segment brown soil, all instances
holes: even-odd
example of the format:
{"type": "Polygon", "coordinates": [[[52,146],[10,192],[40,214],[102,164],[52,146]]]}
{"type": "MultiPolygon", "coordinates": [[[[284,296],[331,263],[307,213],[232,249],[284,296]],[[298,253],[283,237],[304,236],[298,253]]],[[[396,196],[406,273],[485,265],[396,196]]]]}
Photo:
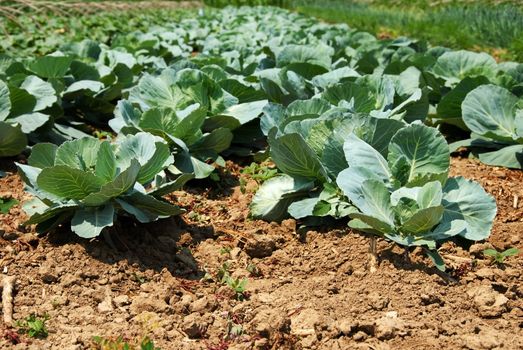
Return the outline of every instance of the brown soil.
{"type": "MultiPolygon", "coordinates": [[[[297,234],[294,219],[278,224],[248,219],[248,206],[257,183],[241,174],[239,165],[230,162],[220,190],[189,186],[186,192],[176,192],[172,198],[188,209],[184,216],[144,226],[122,221],[113,232],[114,248],[102,240],[82,241],[65,230],[41,238],[18,229],[25,218],[18,205],[7,215],[0,215],[0,229],[5,231],[0,242],[0,268],[4,274],[16,276],[13,319],[20,320],[33,313],[50,315],[47,324],[49,335],[46,339],[33,339],[21,334],[21,343],[14,345],[9,338],[14,334],[4,326],[0,349],[94,349],[93,335],[115,339],[120,336],[135,343],[147,335],[162,349],[523,349],[523,284],[521,256],[508,258],[504,266],[495,266],[480,253],[491,244],[500,250],[514,246],[522,248],[523,172],[490,167],[468,159],[452,159],[452,174],[477,180],[497,199],[499,213],[489,242],[467,246],[447,242],[441,250],[449,266],[448,274],[440,275],[418,249],[409,252],[382,240],[378,241],[380,262],[376,273],[369,273],[368,237],[349,231],[343,223],[334,228],[297,234]],[[239,294],[219,281],[219,271],[225,262],[233,279],[248,278],[247,291],[239,294]],[[246,181],[243,194],[239,183],[240,176],[246,181]]],[[[22,201],[26,198],[17,174],[0,179],[0,195],[7,193],[22,201]]]]}

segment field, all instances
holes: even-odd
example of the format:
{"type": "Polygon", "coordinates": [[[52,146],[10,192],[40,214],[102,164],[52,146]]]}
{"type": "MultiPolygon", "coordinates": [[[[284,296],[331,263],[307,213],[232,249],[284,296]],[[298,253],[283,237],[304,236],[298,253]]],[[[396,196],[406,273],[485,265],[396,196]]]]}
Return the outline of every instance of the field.
{"type": "MultiPolygon", "coordinates": [[[[232,349],[523,349],[522,201],[523,133],[523,65],[480,52],[463,50],[457,42],[450,49],[407,37],[377,37],[324,12],[332,7],[311,4],[329,24],[305,15],[297,1],[295,12],[275,7],[230,7],[218,10],[195,2],[42,3],[37,9],[27,1],[0,1],[0,13],[6,17],[0,62],[0,254],[2,301],[0,349],[101,349],[105,350],[232,349]]],[[[480,47],[491,45],[486,37],[480,47]]],[[[437,34],[428,39],[437,44],[437,34]]]]}

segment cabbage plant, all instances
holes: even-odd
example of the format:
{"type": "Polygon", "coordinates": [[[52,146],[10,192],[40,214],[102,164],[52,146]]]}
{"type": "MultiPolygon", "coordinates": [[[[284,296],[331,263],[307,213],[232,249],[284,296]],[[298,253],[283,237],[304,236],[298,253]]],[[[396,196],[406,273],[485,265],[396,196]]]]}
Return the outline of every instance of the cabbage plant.
{"type": "Polygon", "coordinates": [[[46,232],[65,222],[70,222],[72,231],[81,237],[90,238],[98,236],[104,228],[112,226],[115,218],[121,215],[130,216],[143,223],[182,213],[184,210],[162,199],[162,196],[179,188],[193,176],[185,173],[172,181],[168,181],[164,169],[174,162],[169,149],[162,139],[146,133],[139,133],[135,135],[121,137],[113,143],[92,138],[84,138],[66,142],[59,146],[48,143],[41,143],[34,146],[27,165],[17,164],[27,189],[35,198],[24,205],[26,212],[32,216],[25,224],[37,224],[38,232],[46,232]]]}
{"type": "Polygon", "coordinates": [[[56,92],[51,84],[33,75],[29,75],[16,84],[7,82],[0,80],[0,156],[12,156],[20,153],[27,146],[29,134],[42,130],[44,125],[50,121],[51,117],[47,114],[43,113],[44,110],[52,106],[57,100],[56,92]]]}
{"type": "Polygon", "coordinates": [[[282,174],[264,182],[255,195],[251,204],[251,215],[256,218],[277,221],[289,216],[306,221],[308,225],[319,223],[328,218],[342,219],[355,209],[347,200],[336,184],[336,179],[340,171],[346,169],[348,165],[343,152],[343,145],[347,136],[353,132],[374,139],[384,147],[395,131],[406,125],[403,121],[391,119],[371,117],[367,115],[352,113],[343,108],[331,108],[328,102],[318,99],[306,101],[294,101],[285,111],[281,106],[273,104],[266,108],[262,123],[263,130],[269,129],[268,136],[271,158],[282,174]]]}
{"type": "Polygon", "coordinates": [[[110,121],[113,130],[120,133],[129,135],[144,131],[162,137],[169,145],[170,149],[174,156],[175,163],[170,169],[174,172],[194,173],[197,179],[205,178],[213,172],[216,167],[206,162],[210,161],[225,165],[219,153],[229,148],[233,136],[231,131],[227,128],[218,128],[206,134],[201,130],[206,117],[206,110],[198,104],[191,105],[184,110],[178,111],[168,108],[152,108],[142,113],[128,101],[124,100],[119,102],[116,111],[116,118],[110,121]]]}
{"type": "Polygon", "coordinates": [[[468,93],[462,103],[463,121],[471,131],[471,139],[459,141],[451,145],[452,150],[456,150],[460,147],[467,147],[485,164],[519,169],[523,169],[523,101],[505,88],[493,85],[482,85],[468,93]]]}
{"type": "Polygon", "coordinates": [[[164,70],[159,76],[143,75],[137,86],[132,89],[128,100],[123,100],[118,103],[115,112],[115,118],[108,123],[115,132],[129,134],[146,131],[162,137],[168,142],[175,157],[176,171],[195,173],[195,178],[205,178],[214,170],[214,166],[208,163],[213,161],[224,166],[224,161],[218,154],[229,149],[233,138],[233,130],[247,131],[240,128],[258,117],[267,101],[263,100],[239,103],[239,99],[220,87],[210,76],[200,70],[192,69],[184,69],[177,71],[169,68],[164,70]]]}
{"type": "Polygon", "coordinates": [[[457,236],[474,241],[486,239],[490,233],[496,213],[496,202],[478,183],[461,177],[448,178],[449,164],[449,148],[443,136],[435,129],[419,124],[413,124],[400,129],[391,137],[388,147],[377,150],[371,141],[367,142],[353,133],[348,136],[343,146],[343,150],[349,167],[339,173],[336,181],[339,187],[358,211],[350,213],[351,220],[348,225],[355,229],[381,236],[405,246],[422,246],[428,249],[428,254],[440,269],[445,268],[436,250],[437,241],[445,241],[457,236]]]}

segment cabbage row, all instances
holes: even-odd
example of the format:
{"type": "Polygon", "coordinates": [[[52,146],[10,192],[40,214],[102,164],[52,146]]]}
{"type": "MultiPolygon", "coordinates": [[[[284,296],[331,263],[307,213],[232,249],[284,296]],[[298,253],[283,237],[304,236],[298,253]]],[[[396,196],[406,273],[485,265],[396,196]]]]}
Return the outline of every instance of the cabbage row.
{"type": "Polygon", "coordinates": [[[115,37],[109,46],[88,40],[67,44],[51,55],[25,59],[4,57],[0,59],[0,156],[11,156],[32,148],[29,165],[19,165],[29,188],[40,201],[29,223],[37,223],[43,231],[70,220],[74,232],[86,237],[97,236],[118,215],[131,215],[143,223],[180,212],[180,208],[154,207],[166,204],[160,197],[192,178],[206,178],[231,155],[270,155],[282,175],[267,181],[255,196],[251,215],[268,220],[280,220],[290,215],[309,224],[347,217],[352,228],[380,235],[403,245],[422,245],[434,254],[437,243],[455,236],[476,241],[488,237],[496,210],[494,201],[478,184],[461,178],[448,178],[450,152],[465,148],[484,163],[521,169],[523,162],[523,64],[511,62],[497,63],[490,55],[430,46],[413,39],[378,40],[372,35],[341,25],[331,25],[280,9],[259,7],[203,12],[193,18],[115,37]],[[438,129],[461,130],[452,136],[471,135],[449,146],[438,129]],[[69,175],[71,187],[57,187],[49,180],[69,175]],[[95,149],[107,158],[91,158],[95,149]],[[92,136],[109,137],[105,142],[92,136]],[[265,151],[267,141],[271,153],[265,151]]]}

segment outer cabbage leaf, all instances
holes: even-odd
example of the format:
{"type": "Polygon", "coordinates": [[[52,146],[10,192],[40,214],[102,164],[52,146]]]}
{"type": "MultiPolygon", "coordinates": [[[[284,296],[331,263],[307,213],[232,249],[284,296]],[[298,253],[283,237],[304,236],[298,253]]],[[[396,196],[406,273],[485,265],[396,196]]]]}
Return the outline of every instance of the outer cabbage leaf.
{"type": "Polygon", "coordinates": [[[282,175],[270,179],[264,182],[255,195],[250,206],[251,214],[254,218],[258,218],[271,221],[279,221],[288,216],[287,210],[290,204],[306,196],[310,190],[314,188],[314,182],[308,180],[296,178],[286,175],[282,175]]]}
{"type": "Polygon", "coordinates": [[[5,122],[0,122],[0,157],[14,156],[20,153],[24,150],[27,145],[27,138],[25,134],[21,131],[20,127],[14,126],[9,124],[5,122]]]}
{"type": "Polygon", "coordinates": [[[463,116],[463,120],[470,130],[476,134],[482,136],[495,140],[513,142],[519,139],[523,140],[523,135],[517,135],[516,130],[516,110],[519,99],[507,90],[501,87],[493,85],[482,85],[471,91],[465,98],[462,104],[463,116]]]}

